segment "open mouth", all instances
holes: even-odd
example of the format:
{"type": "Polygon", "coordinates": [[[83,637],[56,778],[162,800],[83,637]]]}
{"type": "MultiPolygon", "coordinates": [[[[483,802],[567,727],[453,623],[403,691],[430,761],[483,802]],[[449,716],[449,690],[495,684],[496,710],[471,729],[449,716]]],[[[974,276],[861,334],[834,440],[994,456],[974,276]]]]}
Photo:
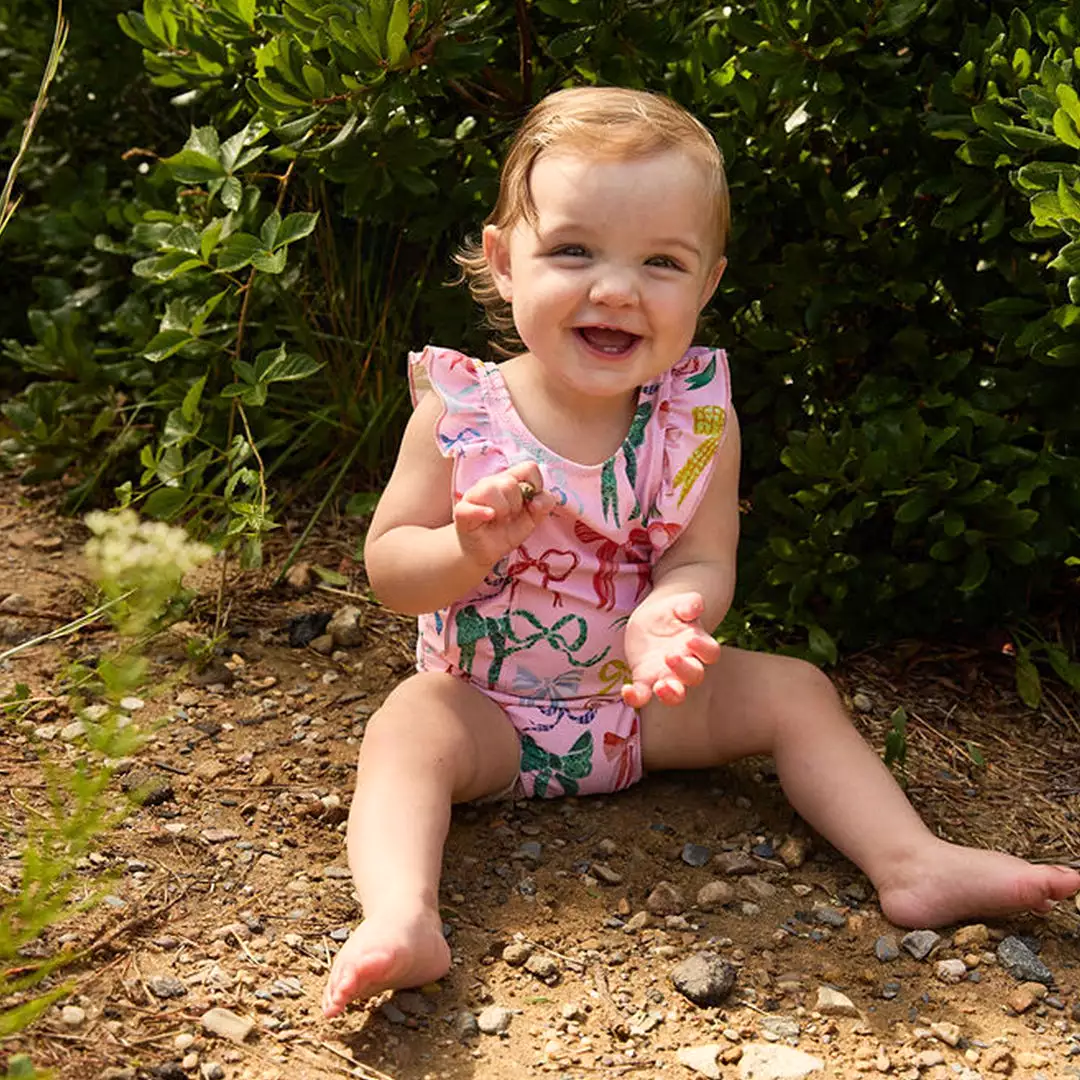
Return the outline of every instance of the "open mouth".
{"type": "Polygon", "coordinates": [[[575,332],[592,350],[608,356],[619,357],[628,354],[641,339],[640,335],[614,328],[599,326],[576,327],[575,332]]]}

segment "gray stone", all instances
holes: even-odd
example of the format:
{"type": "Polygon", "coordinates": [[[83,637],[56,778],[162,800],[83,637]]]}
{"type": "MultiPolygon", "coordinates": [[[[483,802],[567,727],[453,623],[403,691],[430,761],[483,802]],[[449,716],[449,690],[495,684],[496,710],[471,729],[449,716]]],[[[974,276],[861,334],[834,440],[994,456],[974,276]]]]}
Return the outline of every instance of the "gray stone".
{"type": "Polygon", "coordinates": [[[720,909],[734,899],[734,890],[729,883],[717,879],[706,883],[697,893],[696,902],[701,909],[712,912],[720,909]]]}
{"type": "Polygon", "coordinates": [[[492,1005],[483,1009],[477,1018],[477,1023],[479,1031],[485,1034],[494,1035],[505,1033],[508,1029],[513,1018],[513,1013],[507,1008],[492,1005]]]}
{"type": "Polygon", "coordinates": [[[686,843],[683,848],[681,854],[681,858],[684,863],[693,867],[703,867],[709,862],[712,853],[708,847],[694,843],[686,843]]]}
{"type": "Polygon", "coordinates": [[[911,931],[901,939],[901,944],[915,959],[920,960],[926,959],[941,939],[940,935],[932,930],[926,929],[911,931]]]}
{"type": "Polygon", "coordinates": [[[393,1025],[399,1025],[404,1024],[407,1018],[405,1013],[392,1002],[387,1001],[380,1006],[380,1012],[387,1022],[393,1025]]]}
{"type": "Polygon", "coordinates": [[[174,976],[166,974],[149,976],[145,981],[147,989],[157,998],[164,999],[183,996],[187,993],[187,988],[181,980],[174,976]]]}
{"type": "Polygon", "coordinates": [[[847,925],[847,916],[838,909],[830,905],[819,904],[814,906],[812,914],[818,923],[835,928],[841,928],[847,925]]]}
{"type": "Polygon", "coordinates": [[[336,645],[346,647],[359,645],[363,639],[363,623],[364,613],[360,608],[352,605],[345,605],[336,611],[330,620],[326,628],[326,633],[332,637],[336,645]]]}
{"type": "Polygon", "coordinates": [[[895,936],[891,934],[887,934],[878,937],[875,943],[874,950],[876,957],[883,963],[889,962],[898,959],[900,955],[899,945],[895,936]]]}
{"type": "Polygon", "coordinates": [[[723,1074],[717,1061],[718,1055],[722,1047],[718,1044],[701,1045],[703,1046],[679,1048],[676,1052],[676,1058],[680,1063],[693,1072],[710,1080],[721,1080],[723,1074]]]}
{"type": "Polygon", "coordinates": [[[660,881],[654,887],[647,898],[645,904],[646,909],[653,914],[665,916],[678,914],[685,910],[686,900],[680,889],[668,881],[660,881]]]}
{"type": "Polygon", "coordinates": [[[826,986],[819,986],[817,990],[817,997],[815,1009],[824,1016],[836,1016],[859,1017],[860,1013],[858,1009],[848,997],[836,989],[826,986]]]}
{"type": "Polygon", "coordinates": [[[225,1074],[224,1068],[220,1064],[213,1062],[206,1062],[200,1065],[200,1076],[201,1080],[224,1080],[225,1074]]]}
{"type": "Polygon", "coordinates": [[[32,604],[26,596],[18,593],[11,593],[4,598],[0,603],[0,613],[9,614],[19,614],[28,611],[32,608],[32,604]]]}
{"type": "Polygon", "coordinates": [[[512,858],[524,860],[538,866],[542,860],[543,848],[541,844],[536,841],[530,840],[522,843],[518,850],[512,858]]]}
{"type": "Polygon", "coordinates": [[[502,959],[508,964],[515,967],[523,965],[533,953],[533,946],[529,944],[525,943],[514,942],[506,946],[502,952],[502,959]]]}
{"type": "Polygon", "coordinates": [[[551,956],[541,953],[534,953],[526,960],[524,968],[541,980],[551,983],[559,978],[560,973],[558,965],[551,956]]]}
{"type": "Polygon", "coordinates": [[[797,1039],[800,1033],[800,1027],[797,1021],[789,1017],[771,1015],[760,1018],[760,1028],[763,1034],[768,1033],[779,1039],[797,1039]]]}
{"type": "Polygon", "coordinates": [[[750,855],[740,851],[718,853],[713,859],[713,864],[722,872],[733,876],[757,873],[760,868],[759,862],[750,855]]]}
{"type": "Polygon", "coordinates": [[[718,1006],[726,1000],[734,988],[737,970],[729,963],[713,953],[703,952],[690,957],[677,966],[671,973],[672,983],[678,991],[694,1003],[702,1007],[718,1006]]]}
{"type": "Polygon", "coordinates": [[[218,1007],[209,1010],[199,1018],[204,1031],[241,1045],[252,1033],[256,1026],[253,1020],[238,1015],[226,1009],[218,1007]]]}
{"type": "Polygon", "coordinates": [[[86,1020],[86,1011],[77,1005],[65,1005],[61,1012],[61,1022],[65,1027],[72,1028],[76,1028],[82,1026],[86,1020]]]}
{"type": "Polygon", "coordinates": [[[742,1080],[798,1080],[824,1069],[824,1063],[821,1059],[793,1048],[777,1044],[751,1043],[744,1046],[739,1063],[739,1074],[742,1080]]]}
{"type": "Polygon", "coordinates": [[[1022,940],[1014,936],[1009,936],[1002,940],[997,947],[997,960],[1016,980],[1024,982],[1038,982],[1050,986],[1054,985],[1056,979],[1051,971],[1022,940]]]}
{"type": "Polygon", "coordinates": [[[457,1040],[462,1042],[478,1036],[480,1031],[476,1018],[469,1010],[463,1010],[454,1014],[450,1022],[451,1030],[457,1040]]]}
{"type": "Polygon", "coordinates": [[[623,876],[602,862],[595,861],[591,864],[590,871],[593,877],[605,884],[612,885],[622,884],[623,876]]]}

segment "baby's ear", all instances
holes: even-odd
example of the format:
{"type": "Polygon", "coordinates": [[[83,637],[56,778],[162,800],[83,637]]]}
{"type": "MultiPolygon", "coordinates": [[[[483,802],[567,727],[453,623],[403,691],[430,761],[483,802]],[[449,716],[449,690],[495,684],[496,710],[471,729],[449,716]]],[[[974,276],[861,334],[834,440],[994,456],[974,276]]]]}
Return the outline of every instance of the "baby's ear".
{"type": "Polygon", "coordinates": [[[512,302],[512,290],[511,267],[508,238],[503,230],[493,225],[489,225],[484,228],[482,239],[483,252],[490,272],[500,295],[506,303],[512,302]]]}
{"type": "Polygon", "coordinates": [[[722,277],[727,265],[727,261],[726,256],[720,256],[716,263],[710,271],[703,290],[701,301],[699,305],[699,311],[703,309],[712,297],[722,277]]]}

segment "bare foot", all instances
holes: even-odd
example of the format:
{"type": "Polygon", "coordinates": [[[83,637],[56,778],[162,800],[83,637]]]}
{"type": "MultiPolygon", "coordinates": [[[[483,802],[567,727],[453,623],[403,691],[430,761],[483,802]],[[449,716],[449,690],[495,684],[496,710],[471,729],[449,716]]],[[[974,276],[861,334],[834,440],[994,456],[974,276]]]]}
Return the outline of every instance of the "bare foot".
{"type": "Polygon", "coordinates": [[[886,917],[897,926],[917,928],[944,926],[975,917],[990,917],[1031,911],[1045,914],[1055,903],[1080,891],[1080,873],[1065,867],[1035,864],[999,852],[970,848],[936,840],[933,845],[900,862],[877,884],[881,908],[886,917]]]}
{"type": "Polygon", "coordinates": [[[350,1001],[370,997],[384,990],[418,986],[438,979],[450,969],[451,953],[442,933],[442,922],[437,912],[424,910],[411,917],[367,918],[355,929],[335,957],[323,997],[323,1014],[328,1018],[341,1014],[350,1001]]]}

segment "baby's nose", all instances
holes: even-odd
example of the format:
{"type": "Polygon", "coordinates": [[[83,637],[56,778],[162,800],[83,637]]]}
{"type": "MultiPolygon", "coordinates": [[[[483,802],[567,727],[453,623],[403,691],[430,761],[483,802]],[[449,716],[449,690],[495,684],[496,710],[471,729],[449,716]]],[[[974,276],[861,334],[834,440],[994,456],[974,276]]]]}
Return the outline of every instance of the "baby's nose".
{"type": "Polygon", "coordinates": [[[590,288],[590,300],[595,303],[610,306],[628,306],[637,302],[638,295],[636,281],[631,273],[619,269],[612,268],[600,271],[590,288]]]}

